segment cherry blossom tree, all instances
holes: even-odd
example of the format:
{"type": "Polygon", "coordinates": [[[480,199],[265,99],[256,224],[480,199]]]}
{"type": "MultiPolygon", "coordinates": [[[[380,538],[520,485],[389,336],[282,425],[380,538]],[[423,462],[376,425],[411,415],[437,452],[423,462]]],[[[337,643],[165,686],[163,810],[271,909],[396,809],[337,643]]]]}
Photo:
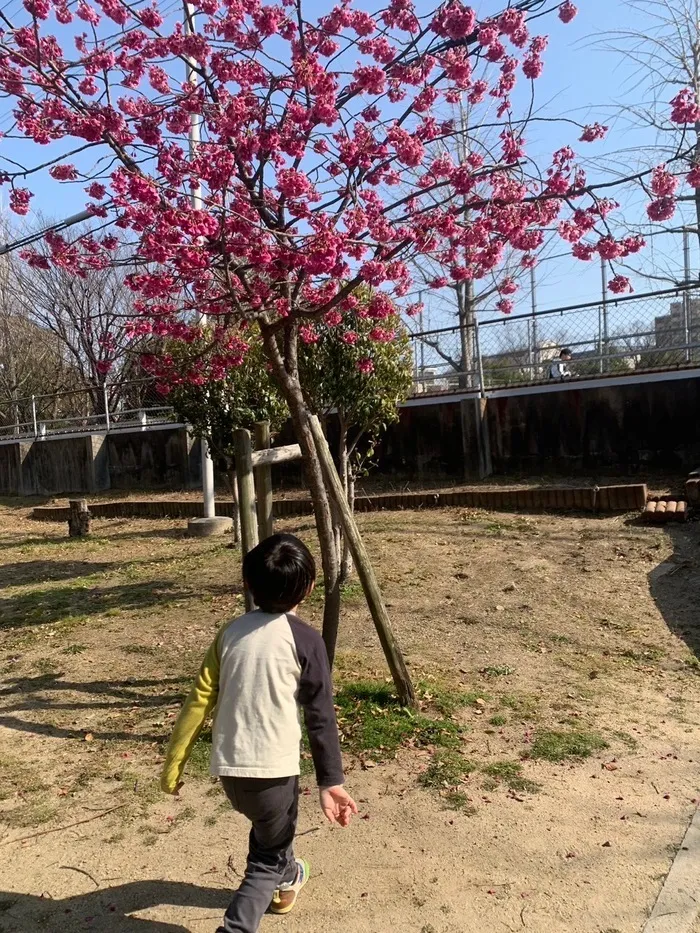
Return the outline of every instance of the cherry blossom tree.
{"type": "MultiPolygon", "coordinates": [[[[322,551],[325,589],[324,634],[332,657],[339,618],[339,557],[334,543],[332,505],[342,498],[324,437],[305,400],[298,367],[298,342],[313,342],[319,320],[332,327],[357,307],[359,286],[373,289],[365,312],[380,327],[411,288],[410,261],[421,255],[437,258],[442,270],[430,286],[480,278],[497,270],[507,250],[516,249],[526,263],[554,225],[581,260],[598,253],[613,262],[642,247],[640,238],[614,239],[607,228],[610,180],[588,182],[572,147],[563,145],[541,166],[526,155],[527,121],[510,120],[517,82],[534,83],[542,72],[548,39],[540,30],[548,13],[556,29],[577,15],[570,0],[552,9],[542,0],[524,0],[480,18],[460,0],[447,0],[426,16],[409,0],[389,0],[374,16],[346,0],[311,19],[300,0],[195,0],[181,12],[163,0],[26,0],[18,23],[0,13],[0,90],[12,100],[15,123],[5,142],[4,177],[12,210],[21,215],[30,211],[32,176],[42,171],[78,191],[85,187],[97,224],[114,222],[131,240],[137,269],[124,280],[135,296],[131,333],[191,341],[201,337],[201,314],[211,322],[215,350],[208,358],[207,379],[219,379],[245,357],[252,322],[289,409],[303,453],[322,551]],[[442,111],[463,99],[501,122],[498,149],[485,154],[471,149],[462,160],[433,154],[435,141],[459,134],[459,126],[442,111]],[[32,166],[12,156],[12,141],[34,142],[40,153],[32,166]],[[403,183],[409,169],[415,180],[407,193],[403,183]]],[[[74,241],[55,233],[47,238],[51,257],[25,252],[29,264],[50,263],[76,273],[108,267],[119,239],[107,230],[74,241]]],[[[376,625],[403,699],[412,700],[410,685],[357,530],[347,510],[342,517],[376,625]]],[[[660,215],[672,210],[674,177],[663,166],[652,184],[654,211],[660,215]]],[[[693,123],[700,113],[692,94],[682,91],[673,102],[672,120],[693,123]]],[[[170,361],[166,353],[151,365],[164,387],[169,381],[170,361]]],[[[630,289],[626,276],[614,275],[609,287],[617,293],[630,289]]],[[[581,127],[582,141],[597,139],[602,128],[581,127]]],[[[507,314],[513,305],[504,296],[500,309],[507,314]]]]}

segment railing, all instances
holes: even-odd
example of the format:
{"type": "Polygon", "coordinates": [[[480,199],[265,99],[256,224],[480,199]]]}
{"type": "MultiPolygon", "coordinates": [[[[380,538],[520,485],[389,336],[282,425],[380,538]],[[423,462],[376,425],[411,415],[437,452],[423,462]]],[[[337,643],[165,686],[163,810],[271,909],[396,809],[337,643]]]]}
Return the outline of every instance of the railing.
{"type": "Polygon", "coordinates": [[[571,350],[573,358],[568,367],[574,377],[618,375],[646,370],[668,370],[700,364],[700,286],[696,285],[645,294],[610,298],[597,302],[531,313],[478,320],[463,327],[456,326],[412,334],[416,394],[447,392],[470,389],[482,392],[492,388],[541,382],[548,379],[551,367],[563,347],[571,350]]]}
{"type": "Polygon", "coordinates": [[[156,389],[152,380],[136,380],[122,383],[108,383],[103,386],[42,395],[27,396],[3,401],[4,411],[0,411],[0,440],[36,438],[52,435],[83,433],[141,428],[173,421],[172,407],[156,389]]]}
{"type": "MultiPolygon", "coordinates": [[[[414,395],[471,391],[481,393],[496,388],[548,381],[550,369],[563,347],[570,349],[573,357],[569,367],[574,378],[629,374],[651,370],[671,370],[700,365],[700,285],[690,286],[527,314],[494,317],[462,327],[451,327],[411,334],[415,372],[414,395]]],[[[174,411],[152,381],[144,379],[73,391],[0,400],[0,440],[35,438],[54,435],[135,429],[172,422],[174,411]]]]}

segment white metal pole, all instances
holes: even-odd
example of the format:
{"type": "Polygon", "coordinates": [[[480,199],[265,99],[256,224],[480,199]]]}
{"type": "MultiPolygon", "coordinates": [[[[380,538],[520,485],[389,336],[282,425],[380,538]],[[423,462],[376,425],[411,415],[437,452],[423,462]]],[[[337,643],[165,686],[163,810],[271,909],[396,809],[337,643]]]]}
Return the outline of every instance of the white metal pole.
{"type": "MultiPolygon", "coordinates": [[[[201,465],[204,515],[205,519],[215,517],[214,465],[210,453],[208,442],[202,437],[201,442],[201,465]]],[[[199,115],[193,113],[190,120],[189,143],[189,150],[190,158],[194,160],[201,138],[199,115]]],[[[185,7],[186,12],[185,21],[185,33],[190,35],[195,13],[194,7],[188,2],[185,7]]],[[[202,192],[201,185],[197,184],[192,190],[191,199],[193,207],[201,209],[202,201],[202,192]]],[[[188,59],[187,72],[187,80],[191,82],[195,81],[195,72],[192,64],[188,59]]],[[[206,315],[199,313],[198,322],[203,324],[206,320],[206,315]]]]}

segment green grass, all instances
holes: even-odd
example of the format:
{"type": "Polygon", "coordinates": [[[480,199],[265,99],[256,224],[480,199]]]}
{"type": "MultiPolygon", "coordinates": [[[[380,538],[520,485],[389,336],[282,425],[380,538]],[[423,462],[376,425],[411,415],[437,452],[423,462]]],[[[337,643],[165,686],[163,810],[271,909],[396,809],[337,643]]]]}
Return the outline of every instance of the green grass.
{"type": "Polygon", "coordinates": [[[466,777],[475,769],[475,765],[464,758],[456,749],[438,749],[433,756],[426,770],[420,777],[420,783],[427,788],[439,792],[446,806],[452,809],[465,811],[471,813],[475,812],[466,793],[461,786],[466,777]]]}
{"type": "Polygon", "coordinates": [[[501,714],[497,714],[489,719],[489,724],[493,726],[500,727],[505,726],[508,720],[506,716],[501,714]]]}
{"type": "Polygon", "coordinates": [[[343,684],[335,695],[342,743],[347,750],[356,755],[372,753],[381,757],[390,757],[400,746],[408,744],[417,747],[433,746],[454,748],[460,745],[461,727],[449,717],[461,706],[474,703],[474,695],[433,688],[422,696],[426,711],[417,713],[401,706],[391,686],[370,681],[356,681],[343,684]]]}
{"type": "Polygon", "coordinates": [[[475,765],[465,759],[455,749],[441,749],[436,752],[426,770],[421,776],[420,782],[424,786],[436,789],[447,787],[453,787],[462,783],[465,778],[475,769],[475,765]]]}
{"type": "Polygon", "coordinates": [[[196,776],[202,777],[209,775],[212,738],[211,728],[203,729],[192,750],[188,763],[189,773],[196,776]]]}
{"type": "Polygon", "coordinates": [[[593,753],[607,748],[608,744],[603,737],[594,732],[543,730],[536,733],[532,744],[528,752],[528,757],[556,762],[560,762],[570,758],[584,759],[590,757],[593,753]]]}
{"type": "Polygon", "coordinates": [[[538,784],[522,776],[522,766],[519,762],[507,761],[492,763],[483,767],[482,771],[491,782],[491,790],[503,782],[511,790],[515,792],[536,793],[541,789],[538,784]]]}
{"type": "Polygon", "coordinates": [[[500,666],[488,666],[481,669],[479,673],[483,676],[490,678],[509,676],[516,672],[514,669],[505,665],[500,666]]]}
{"type": "Polygon", "coordinates": [[[64,648],[62,653],[66,654],[75,655],[80,654],[88,650],[88,646],[81,644],[72,644],[64,648]]]}

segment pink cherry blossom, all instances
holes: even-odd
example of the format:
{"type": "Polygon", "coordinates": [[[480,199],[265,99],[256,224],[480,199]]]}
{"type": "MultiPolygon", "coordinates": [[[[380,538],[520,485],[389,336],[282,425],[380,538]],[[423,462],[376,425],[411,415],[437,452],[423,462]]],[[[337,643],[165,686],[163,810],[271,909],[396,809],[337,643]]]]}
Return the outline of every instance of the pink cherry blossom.
{"type": "Polygon", "coordinates": [[[29,203],[33,195],[27,188],[13,188],[10,193],[9,198],[9,205],[11,210],[18,215],[26,215],[29,211],[29,203]]]}
{"type": "Polygon", "coordinates": [[[604,139],[607,134],[609,127],[596,122],[595,123],[584,126],[581,136],[579,137],[579,141],[584,142],[593,142],[599,140],[604,139]]]}
{"type": "Polygon", "coordinates": [[[356,369],[364,375],[369,375],[373,373],[375,368],[374,364],[372,360],[368,358],[363,358],[358,360],[356,364],[356,369]]]}
{"type": "Polygon", "coordinates": [[[566,24],[570,23],[576,16],[578,12],[577,7],[569,0],[565,0],[565,2],[560,5],[558,14],[561,21],[566,24]]]}
{"type": "Polygon", "coordinates": [[[617,294],[629,292],[633,292],[633,288],[628,277],[618,274],[611,279],[608,285],[608,289],[612,292],[617,294]]]}
{"type": "Polygon", "coordinates": [[[675,213],[676,203],[674,198],[670,196],[665,196],[652,201],[647,207],[647,214],[651,221],[660,222],[671,219],[675,213]]]}
{"type": "Polygon", "coordinates": [[[78,175],[76,167],[70,164],[62,164],[53,166],[49,169],[49,173],[54,179],[62,181],[71,181],[77,179],[78,175]]]}
{"type": "MultiPolygon", "coordinates": [[[[420,314],[421,303],[413,301],[415,267],[432,269],[427,287],[438,290],[463,282],[498,282],[497,308],[511,314],[516,284],[505,268],[531,268],[552,230],[580,260],[601,256],[612,264],[643,248],[641,238],[604,236],[619,206],[588,182],[575,152],[564,144],[547,160],[529,151],[527,126],[516,113],[533,88],[520,86],[541,76],[549,38],[529,32],[547,13],[569,22],[577,12],[570,0],[533,15],[515,3],[481,22],[467,0],[444,0],[431,12],[409,0],[388,0],[376,16],[359,8],[362,0],[338,0],[298,16],[292,0],[272,4],[255,0],[194,0],[197,16],[191,33],[161,2],[124,3],[120,0],[25,0],[16,26],[3,32],[0,85],[29,155],[15,166],[9,155],[2,176],[14,212],[28,214],[35,166],[60,181],[75,182],[102,230],[90,238],[51,234],[45,251],[24,251],[28,262],[45,261],[77,275],[118,262],[127,247],[140,261],[124,273],[135,307],[129,339],[190,343],[202,336],[192,319],[202,312],[214,331],[212,358],[181,374],[166,350],[153,350],[148,366],[159,383],[218,380],[243,359],[247,346],[241,336],[282,328],[313,344],[324,327],[337,329],[337,338],[355,360],[368,337],[382,344],[394,339],[393,316],[420,314]],[[463,102],[475,131],[464,147],[459,122],[449,116],[463,102]],[[497,146],[479,146],[480,123],[490,123],[497,146]],[[202,124],[201,143],[191,152],[188,138],[193,119],[202,124]],[[350,312],[365,322],[362,336],[345,326],[350,312]],[[191,77],[183,75],[183,60],[191,61],[191,77]],[[69,157],[87,145],[90,154],[69,157]]],[[[671,217],[680,177],[676,166],[659,166],[650,178],[650,218],[671,217]]],[[[688,88],[675,97],[668,113],[675,122],[693,122],[700,112],[688,88]]],[[[603,139],[606,128],[595,122],[581,129],[581,142],[603,139]]],[[[700,168],[690,165],[688,182],[700,181],[700,168]]],[[[371,372],[369,354],[359,371],[371,372]]]]}
{"type": "Polygon", "coordinates": [[[691,168],[690,172],[686,176],[687,183],[692,187],[696,188],[700,188],[700,163],[694,163],[691,168]]]}
{"type": "Polygon", "coordinates": [[[671,102],[671,108],[670,120],[675,123],[679,124],[694,123],[700,120],[700,107],[693,91],[691,88],[685,88],[678,93],[671,102]]]}
{"type": "Polygon", "coordinates": [[[652,174],[650,187],[652,192],[657,198],[668,197],[672,196],[678,187],[679,179],[672,175],[665,166],[658,166],[653,170],[652,174]]]}

